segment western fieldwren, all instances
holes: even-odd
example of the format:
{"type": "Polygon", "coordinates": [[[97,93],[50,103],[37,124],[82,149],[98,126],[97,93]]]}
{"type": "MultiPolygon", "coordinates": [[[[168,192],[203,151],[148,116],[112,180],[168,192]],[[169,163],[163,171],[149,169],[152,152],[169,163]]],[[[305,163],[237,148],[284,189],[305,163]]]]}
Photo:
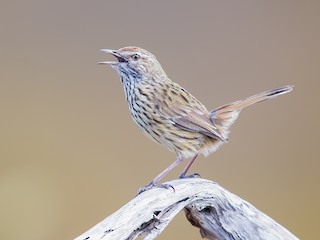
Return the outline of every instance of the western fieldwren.
{"type": "Polygon", "coordinates": [[[220,145],[228,141],[228,135],[230,126],[234,123],[242,109],[255,103],[270,99],[280,95],[291,91],[293,86],[289,85],[272,90],[260,93],[245,99],[241,100],[222,106],[211,111],[208,111],[205,106],[186,90],[176,83],[170,80],[153,54],[139,47],[125,47],[118,50],[102,49],[101,51],[111,54],[116,57],[118,61],[112,62],[107,61],[99,63],[110,65],[118,74],[122,83],[131,115],[140,130],[148,136],[171,151],[176,152],[176,160],[167,168],[152,180],[142,191],[152,187],[171,170],[185,159],[187,158],[191,159],[179,177],[185,177],[186,173],[199,154],[206,156],[217,150],[220,145]]]}

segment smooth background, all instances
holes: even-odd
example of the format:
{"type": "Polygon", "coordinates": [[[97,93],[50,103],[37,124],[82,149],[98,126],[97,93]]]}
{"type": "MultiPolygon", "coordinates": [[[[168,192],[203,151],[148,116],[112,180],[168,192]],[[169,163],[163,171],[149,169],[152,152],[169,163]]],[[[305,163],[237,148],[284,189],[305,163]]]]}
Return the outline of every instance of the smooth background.
{"type": "MultiPolygon", "coordinates": [[[[118,77],[111,68],[98,65],[98,61],[112,60],[111,56],[98,52],[102,48],[118,48],[129,45],[137,45],[147,49],[155,54],[170,77],[190,91],[210,109],[229,102],[266,90],[288,84],[295,84],[294,92],[268,102],[261,103],[243,111],[232,130],[229,143],[207,158],[201,157],[191,170],[214,181],[253,204],[302,239],[317,239],[319,231],[320,196],[319,189],[319,124],[320,26],[319,1],[113,1],[58,0],[54,1],[35,0],[25,1],[6,0],[1,3],[0,14],[1,63],[0,84],[0,239],[73,239],[134,197],[136,189],[144,185],[174,160],[174,155],[151,141],[139,132],[130,117],[118,77]]],[[[201,239],[197,229],[189,224],[181,212],[158,239],[201,239]]],[[[177,177],[183,166],[179,166],[166,180],[177,177]]]]}

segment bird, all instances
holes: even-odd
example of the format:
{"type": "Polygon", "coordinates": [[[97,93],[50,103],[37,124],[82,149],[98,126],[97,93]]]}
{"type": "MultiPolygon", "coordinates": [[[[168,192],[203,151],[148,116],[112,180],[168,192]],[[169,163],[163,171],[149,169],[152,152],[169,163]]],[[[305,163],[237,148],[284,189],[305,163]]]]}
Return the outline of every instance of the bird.
{"type": "Polygon", "coordinates": [[[116,59],[115,61],[104,61],[98,63],[110,66],[114,69],[119,76],[123,87],[127,103],[133,120],[141,131],[146,135],[153,140],[176,154],[175,160],[164,170],[159,174],[148,184],[144,187],[138,190],[138,194],[154,187],[163,187],[167,188],[172,187],[165,184],[160,184],[159,181],[169,172],[184,160],[189,158],[189,161],[180,175],[180,178],[189,177],[185,175],[200,153],[205,157],[214,152],[223,144],[228,142],[228,137],[230,130],[230,126],[234,123],[242,109],[259,102],[273,98],[289,92],[293,89],[293,85],[288,85],[278,88],[260,93],[247,98],[224,105],[210,111],[195,97],[184,88],[170,79],[165,72],[156,57],[150,52],[137,46],[128,46],[117,50],[107,49],[101,49],[102,52],[113,55],[116,59]]]}

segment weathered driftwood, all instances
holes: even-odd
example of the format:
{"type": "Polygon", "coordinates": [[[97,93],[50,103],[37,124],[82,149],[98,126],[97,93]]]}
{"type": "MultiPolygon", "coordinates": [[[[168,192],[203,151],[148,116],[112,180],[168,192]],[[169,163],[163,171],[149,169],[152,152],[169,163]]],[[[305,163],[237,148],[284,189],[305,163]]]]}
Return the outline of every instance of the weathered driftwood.
{"type": "Polygon", "coordinates": [[[171,185],[175,189],[154,188],[142,193],[111,215],[77,238],[75,240],[110,240],[134,239],[140,236],[144,240],[154,239],[158,236],[180,210],[184,209],[188,220],[195,226],[200,229],[200,233],[203,238],[218,240],[251,239],[279,240],[284,239],[289,240],[298,239],[286,229],[247,202],[235,195],[229,192],[217,184],[208,180],[197,178],[190,179],[178,179],[165,183],[171,185]]]}

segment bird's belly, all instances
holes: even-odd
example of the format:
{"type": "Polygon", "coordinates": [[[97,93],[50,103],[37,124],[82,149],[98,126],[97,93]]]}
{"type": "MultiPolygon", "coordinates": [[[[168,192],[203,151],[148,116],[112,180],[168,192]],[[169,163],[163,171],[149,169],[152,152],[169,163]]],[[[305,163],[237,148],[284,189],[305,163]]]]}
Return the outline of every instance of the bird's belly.
{"type": "Polygon", "coordinates": [[[206,156],[215,151],[222,143],[220,140],[214,139],[202,134],[202,133],[186,131],[176,126],[172,121],[163,118],[159,115],[152,109],[147,108],[146,106],[142,107],[135,102],[129,102],[129,107],[131,115],[134,121],[140,130],[148,137],[176,154],[185,158],[190,158],[197,154],[202,154],[206,156]]]}
{"type": "Polygon", "coordinates": [[[210,141],[209,137],[205,136],[200,133],[186,131],[178,128],[168,121],[154,115],[142,114],[132,113],[132,117],[134,121],[137,125],[139,129],[147,136],[164,147],[180,156],[185,158],[189,158],[199,153],[203,153],[204,155],[208,155],[211,151],[208,152],[206,149],[215,142],[210,141]]]}

